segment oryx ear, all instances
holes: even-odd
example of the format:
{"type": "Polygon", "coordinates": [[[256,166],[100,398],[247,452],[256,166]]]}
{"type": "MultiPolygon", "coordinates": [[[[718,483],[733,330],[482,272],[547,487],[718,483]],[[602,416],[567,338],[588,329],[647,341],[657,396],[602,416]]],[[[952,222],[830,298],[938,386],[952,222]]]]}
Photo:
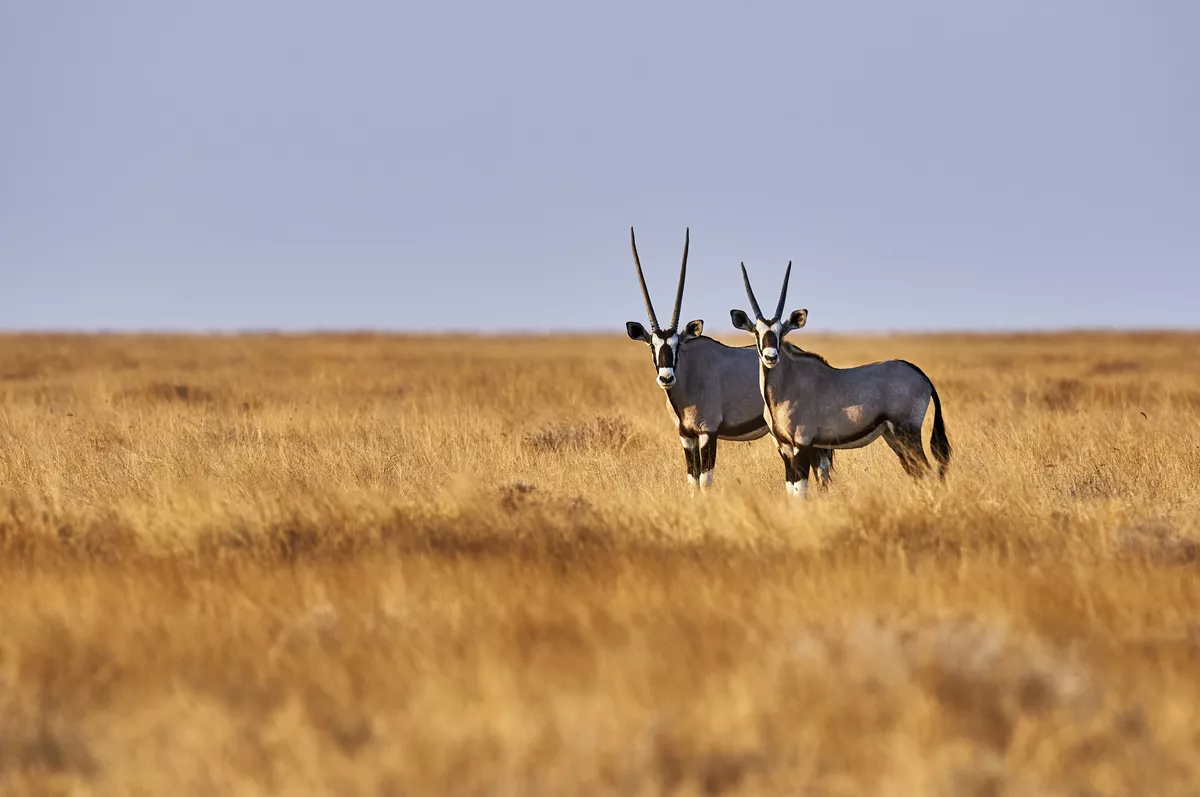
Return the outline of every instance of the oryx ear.
{"type": "Polygon", "coordinates": [[[752,333],[754,332],[754,326],[747,314],[743,311],[739,309],[731,309],[730,315],[733,326],[737,329],[752,333]]]}
{"type": "Polygon", "coordinates": [[[642,324],[634,321],[630,321],[626,323],[627,334],[631,340],[649,343],[651,338],[642,324]]]}
{"type": "Polygon", "coordinates": [[[800,309],[792,312],[788,320],[788,326],[789,330],[798,329],[805,326],[807,319],[807,309],[800,309]]]}
{"type": "Polygon", "coordinates": [[[698,319],[689,322],[685,327],[683,339],[687,339],[701,336],[703,331],[704,321],[698,319]]]}

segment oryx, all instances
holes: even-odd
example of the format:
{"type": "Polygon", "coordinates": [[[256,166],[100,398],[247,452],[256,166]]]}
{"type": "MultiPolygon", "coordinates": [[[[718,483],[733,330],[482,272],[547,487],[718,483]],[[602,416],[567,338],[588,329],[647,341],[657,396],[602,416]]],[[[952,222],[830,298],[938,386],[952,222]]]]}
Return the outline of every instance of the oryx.
{"type": "Polygon", "coordinates": [[[741,309],[730,310],[732,325],[754,336],[759,357],[759,384],[764,414],[785,465],[788,494],[806,496],[809,470],[822,449],[863,447],[881,436],[898,456],[906,472],[915,478],[925,475],[930,467],[922,446],[921,429],[931,399],[935,410],[930,447],[943,479],[952,451],[946,434],[939,396],[930,379],[916,366],[903,360],[890,360],[844,369],[832,367],[820,357],[781,340],[788,332],[805,326],[808,311],[799,309],[782,319],[791,267],[789,261],[774,316],[765,319],[754,296],[744,262],[741,270],[747,295],[755,317],[753,321],[741,309]]]}
{"type": "MultiPolygon", "coordinates": [[[[649,344],[657,371],[657,385],[666,392],[667,405],[673,415],[684,452],[689,485],[704,488],[711,486],[718,439],[749,441],[763,437],[768,432],[757,382],[757,353],[750,347],[730,347],[702,335],[703,320],[692,320],[679,332],[678,323],[686,276],[690,229],[685,234],[685,244],[676,297],[670,323],[666,329],[660,328],[648,291],[638,256],[634,232],[631,226],[631,249],[650,325],[650,333],[639,322],[629,321],[626,325],[628,337],[649,344]]],[[[821,486],[828,486],[832,467],[832,452],[826,452],[817,464],[821,486]]]]}

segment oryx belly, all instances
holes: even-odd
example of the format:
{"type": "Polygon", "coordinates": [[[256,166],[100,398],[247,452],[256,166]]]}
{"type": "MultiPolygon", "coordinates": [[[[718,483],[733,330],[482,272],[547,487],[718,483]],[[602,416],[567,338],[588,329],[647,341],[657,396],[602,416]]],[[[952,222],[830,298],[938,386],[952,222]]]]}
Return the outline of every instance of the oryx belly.
{"type": "Polygon", "coordinates": [[[764,418],[760,415],[754,415],[741,420],[724,417],[722,407],[718,406],[707,409],[701,405],[691,404],[677,407],[668,399],[668,406],[677,422],[678,430],[696,435],[715,433],[718,439],[734,441],[752,441],[765,436],[769,430],[764,418]]]}
{"type": "Polygon", "coordinates": [[[768,434],[768,429],[765,423],[759,425],[755,431],[749,433],[733,435],[731,434],[718,434],[718,438],[722,440],[736,441],[743,442],[756,440],[768,434]]]}
{"type": "Polygon", "coordinates": [[[768,434],[768,428],[765,418],[760,414],[755,414],[741,421],[726,417],[722,418],[717,430],[718,438],[733,441],[749,441],[758,439],[768,434]]]}
{"type": "Polygon", "coordinates": [[[840,408],[831,407],[825,397],[814,397],[809,400],[784,399],[774,401],[768,413],[775,438],[797,446],[812,446],[825,449],[851,449],[866,446],[883,434],[887,427],[888,417],[886,413],[875,411],[867,418],[861,405],[850,405],[840,408]]]}
{"type": "Polygon", "coordinates": [[[872,429],[867,430],[863,436],[855,438],[828,438],[824,440],[815,436],[811,443],[814,447],[825,449],[852,449],[864,447],[879,438],[888,427],[888,423],[884,422],[872,429]]]}

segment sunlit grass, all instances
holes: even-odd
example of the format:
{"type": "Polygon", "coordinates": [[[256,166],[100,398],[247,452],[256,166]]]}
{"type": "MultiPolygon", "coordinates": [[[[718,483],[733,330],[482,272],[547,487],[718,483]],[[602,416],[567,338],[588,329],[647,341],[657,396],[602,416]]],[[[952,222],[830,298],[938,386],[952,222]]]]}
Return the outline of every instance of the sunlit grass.
{"type": "Polygon", "coordinates": [[[686,487],[682,456],[645,348],[617,338],[523,338],[7,336],[0,347],[0,791],[36,793],[459,794],[1189,794],[1200,781],[1200,570],[1200,336],[1183,334],[848,338],[798,334],[797,341],[843,366],[896,355],[918,363],[939,386],[955,456],[946,485],[911,483],[885,445],[839,454],[834,490],[803,502],[785,496],[782,466],[768,441],[720,444],[714,492],[693,499],[686,487]]]}

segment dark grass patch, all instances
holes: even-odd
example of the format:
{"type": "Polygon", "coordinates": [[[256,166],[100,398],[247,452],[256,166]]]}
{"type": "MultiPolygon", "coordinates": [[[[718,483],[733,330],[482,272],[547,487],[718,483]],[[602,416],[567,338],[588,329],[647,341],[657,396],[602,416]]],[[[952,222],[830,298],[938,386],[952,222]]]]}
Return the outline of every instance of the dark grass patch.
{"type": "Polygon", "coordinates": [[[1105,361],[1093,365],[1088,371],[1089,374],[1098,375],[1103,375],[1136,372],[1143,369],[1140,363],[1132,361],[1105,361]]]}
{"type": "Polygon", "coordinates": [[[537,431],[526,433],[522,438],[522,447],[536,453],[553,453],[570,450],[602,449],[617,452],[640,449],[646,444],[644,437],[635,432],[629,422],[619,417],[603,416],[582,424],[558,424],[544,427],[537,431]]]}
{"type": "Polygon", "coordinates": [[[151,383],[144,392],[150,397],[162,401],[177,401],[185,403],[209,403],[214,399],[211,391],[194,385],[165,383],[151,383]]]}

